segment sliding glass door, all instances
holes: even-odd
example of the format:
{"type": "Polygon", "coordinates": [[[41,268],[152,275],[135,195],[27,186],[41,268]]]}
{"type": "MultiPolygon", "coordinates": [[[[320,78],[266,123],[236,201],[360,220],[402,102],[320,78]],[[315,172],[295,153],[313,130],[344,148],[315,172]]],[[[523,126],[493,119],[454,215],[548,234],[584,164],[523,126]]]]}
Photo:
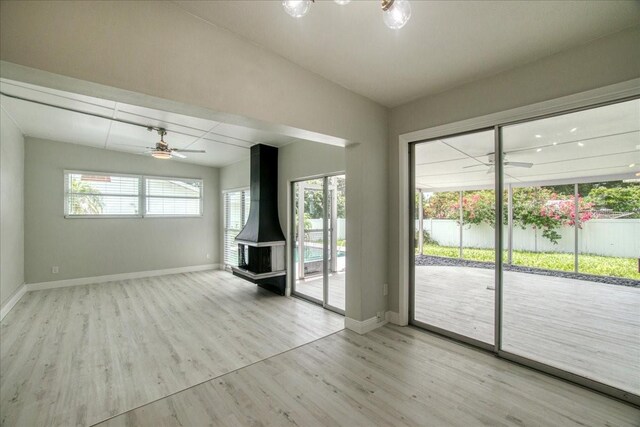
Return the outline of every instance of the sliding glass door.
{"type": "Polygon", "coordinates": [[[494,345],[494,293],[495,259],[493,227],[495,223],[495,203],[494,130],[477,132],[444,138],[416,145],[414,150],[415,166],[415,254],[413,316],[415,323],[436,331],[448,331],[460,338],[490,346],[494,345]]]}
{"type": "Polygon", "coordinates": [[[640,191],[640,100],[636,99],[511,124],[498,122],[494,128],[418,142],[411,145],[412,168],[414,257],[411,263],[411,322],[416,325],[482,347],[508,358],[635,403],[640,403],[640,191]]]}
{"type": "Polygon", "coordinates": [[[335,175],[296,182],[292,183],[292,229],[290,233],[292,237],[292,260],[293,294],[321,305],[334,311],[344,314],[345,306],[346,243],[345,188],[345,175],[335,175]]]}

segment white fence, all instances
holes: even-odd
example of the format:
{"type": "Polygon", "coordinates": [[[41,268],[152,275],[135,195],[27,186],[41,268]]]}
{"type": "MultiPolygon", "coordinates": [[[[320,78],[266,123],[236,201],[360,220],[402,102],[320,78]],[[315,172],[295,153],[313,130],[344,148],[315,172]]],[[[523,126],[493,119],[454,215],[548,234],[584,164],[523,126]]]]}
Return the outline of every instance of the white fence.
{"type": "MultiPolygon", "coordinates": [[[[579,253],[618,257],[635,258],[640,257],[640,219],[593,219],[583,224],[579,231],[578,248],[579,253]]],[[[574,229],[570,227],[562,227],[556,230],[562,237],[556,244],[543,237],[542,230],[524,229],[514,226],[513,231],[513,250],[521,250],[543,252],[559,252],[574,253],[575,244],[574,229]]],[[[440,246],[459,246],[460,242],[459,238],[460,234],[459,227],[456,220],[426,219],[422,222],[424,229],[440,246]]],[[[464,225],[463,230],[463,247],[486,248],[494,248],[494,229],[487,224],[480,225],[464,225]]],[[[507,230],[505,225],[503,248],[508,249],[507,230]]],[[[419,223],[416,219],[416,230],[419,223]]]]}
{"type": "MultiPolygon", "coordinates": [[[[346,220],[342,218],[338,218],[337,223],[338,239],[342,240],[346,239],[346,220]]],[[[308,219],[311,223],[311,229],[316,230],[323,230],[323,219],[308,219]]]]}

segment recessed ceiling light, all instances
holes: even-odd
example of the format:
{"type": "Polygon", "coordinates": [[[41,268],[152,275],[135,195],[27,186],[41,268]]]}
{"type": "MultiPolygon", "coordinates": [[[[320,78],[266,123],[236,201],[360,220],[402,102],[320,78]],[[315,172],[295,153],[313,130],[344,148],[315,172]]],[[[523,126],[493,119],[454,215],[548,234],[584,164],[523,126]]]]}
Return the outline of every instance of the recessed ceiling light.
{"type": "Polygon", "coordinates": [[[543,137],[539,134],[536,134],[535,136],[536,138],[540,138],[543,137]]]}
{"type": "Polygon", "coordinates": [[[580,142],[577,143],[579,147],[583,147],[584,145],[584,143],[580,142]]]}
{"type": "Polygon", "coordinates": [[[553,142],[552,145],[556,146],[558,143],[557,142],[553,142]]]}
{"type": "Polygon", "coordinates": [[[627,167],[632,168],[635,166],[635,163],[630,163],[632,164],[628,164],[630,165],[627,167]]]}
{"type": "Polygon", "coordinates": [[[541,152],[542,150],[542,148],[539,148],[535,151],[537,152],[541,152]]]}
{"type": "Polygon", "coordinates": [[[571,129],[570,132],[573,133],[577,131],[577,127],[575,127],[571,129]]]}

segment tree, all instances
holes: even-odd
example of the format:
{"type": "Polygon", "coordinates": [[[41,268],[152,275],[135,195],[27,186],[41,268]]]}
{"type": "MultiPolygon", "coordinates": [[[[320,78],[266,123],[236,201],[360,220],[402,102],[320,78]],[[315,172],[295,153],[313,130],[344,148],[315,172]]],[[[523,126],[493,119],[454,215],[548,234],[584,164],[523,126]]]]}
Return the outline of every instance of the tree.
{"type": "Polygon", "coordinates": [[[69,208],[71,213],[75,215],[84,215],[101,214],[103,210],[104,206],[100,195],[100,191],[87,182],[79,180],[71,180],[71,192],[74,196],[70,198],[71,204],[69,208]]]}
{"type": "Polygon", "coordinates": [[[611,187],[599,186],[592,189],[587,196],[587,200],[597,209],[609,209],[615,212],[632,212],[636,214],[640,214],[640,185],[636,185],[623,187],[611,187]]]}

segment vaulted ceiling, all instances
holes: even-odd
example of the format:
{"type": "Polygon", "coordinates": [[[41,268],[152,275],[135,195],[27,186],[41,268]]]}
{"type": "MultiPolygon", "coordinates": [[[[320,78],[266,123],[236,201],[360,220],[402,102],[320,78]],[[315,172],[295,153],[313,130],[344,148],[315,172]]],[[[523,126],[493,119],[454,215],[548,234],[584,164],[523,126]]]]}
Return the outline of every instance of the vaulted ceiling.
{"type": "Polygon", "coordinates": [[[435,93],[512,68],[622,30],[640,23],[640,1],[411,1],[412,17],[405,27],[399,30],[391,30],[383,24],[379,1],[357,1],[341,6],[331,1],[316,1],[306,16],[296,19],[286,14],[279,1],[177,1],[178,5],[197,17],[228,30],[342,86],[388,107],[393,107],[423,96],[435,93]]]}

